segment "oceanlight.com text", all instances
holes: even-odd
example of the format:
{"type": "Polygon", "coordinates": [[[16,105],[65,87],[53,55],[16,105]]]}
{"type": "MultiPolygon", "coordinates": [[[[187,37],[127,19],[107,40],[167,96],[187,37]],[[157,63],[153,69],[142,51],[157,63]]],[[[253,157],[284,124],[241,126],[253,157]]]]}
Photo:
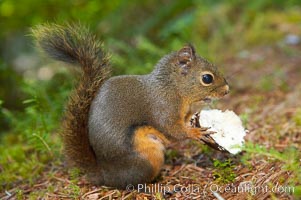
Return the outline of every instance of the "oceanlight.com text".
{"type": "Polygon", "coordinates": [[[247,181],[239,184],[238,186],[233,184],[229,184],[221,186],[213,183],[202,186],[196,184],[182,185],[178,184],[174,185],[168,184],[139,184],[136,186],[129,184],[125,189],[130,192],[136,190],[142,193],[153,193],[153,194],[157,193],[168,194],[180,192],[180,193],[188,195],[193,193],[194,194],[202,194],[205,196],[209,193],[222,193],[220,194],[227,193],[249,193],[255,195],[258,193],[276,193],[274,194],[288,193],[292,194],[296,191],[293,186],[282,185],[277,182],[276,184],[269,184],[269,183],[259,186],[254,186],[251,181],[247,181]]]}

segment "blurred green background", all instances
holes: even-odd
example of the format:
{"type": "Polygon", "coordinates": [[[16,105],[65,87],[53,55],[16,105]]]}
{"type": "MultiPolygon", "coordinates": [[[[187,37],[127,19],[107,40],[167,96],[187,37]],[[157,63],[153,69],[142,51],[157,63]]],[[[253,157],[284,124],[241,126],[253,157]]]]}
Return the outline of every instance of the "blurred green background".
{"type": "Polygon", "coordinates": [[[203,0],[147,0],[143,1],[135,0],[130,1],[114,0],[65,0],[0,0],[0,153],[0,172],[5,170],[7,174],[0,173],[1,187],[8,187],[9,183],[26,177],[30,180],[34,173],[40,173],[46,163],[57,155],[61,147],[56,131],[59,125],[64,106],[74,82],[74,75],[60,63],[54,63],[41,55],[35,48],[30,33],[30,28],[38,24],[49,22],[63,23],[68,22],[79,22],[88,26],[104,43],[105,48],[112,56],[112,61],[114,68],[114,74],[142,74],[150,72],[161,56],[178,49],[187,42],[191,42],[202,56],[221,66],[224,60],[243,53],[245,49],[272,44],[276,44],[288,38],[294,42],[300,38],[301,32],[301,0],[254,0],[250,1],[242,0],[217,1],[203,0]]]}

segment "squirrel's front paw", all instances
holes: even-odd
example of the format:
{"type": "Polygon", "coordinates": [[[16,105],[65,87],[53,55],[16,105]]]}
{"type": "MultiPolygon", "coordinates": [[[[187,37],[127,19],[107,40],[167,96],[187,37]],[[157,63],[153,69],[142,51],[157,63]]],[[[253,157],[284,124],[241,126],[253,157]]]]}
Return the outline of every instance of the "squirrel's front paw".
{"type": "Polygon", "coordinates": [[[201,139],[202,136],[207,135],[213,134],[217,132],[211,131],[209,131],[207,130],[211,128],[209,127],[201,127],[199,128],[189,128],[187,132],[188,138],[196,139],[197,140],[201,139]]]}

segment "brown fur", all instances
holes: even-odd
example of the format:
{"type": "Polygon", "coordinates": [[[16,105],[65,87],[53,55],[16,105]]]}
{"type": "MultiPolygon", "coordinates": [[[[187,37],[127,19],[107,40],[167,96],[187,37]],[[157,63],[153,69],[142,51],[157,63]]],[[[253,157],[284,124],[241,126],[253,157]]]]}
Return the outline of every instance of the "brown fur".
{"type": "Polygon", "coordinates": [[[62,125],[61,135],[63,140],[65,154],[70,164],[86,170],[94,169],[96,165],[96,161],[94,153],[90,145],[88,137],[88,116],[91,103],[96,93],[105,80],[110,76],[110,69],[107,55],[101,50],[101,43],[96,40],[95,36],[90,34],[87,28],[77,25],[70,25],[60,26],[51,24],[53,25],[48,25],[38,26],[32,31],[38,45],[51,57],[55,59],[71,63],[78,63],[81,67],[83,72],[76,89],[74,90],[69,99],[66,109],[62,125]]]}

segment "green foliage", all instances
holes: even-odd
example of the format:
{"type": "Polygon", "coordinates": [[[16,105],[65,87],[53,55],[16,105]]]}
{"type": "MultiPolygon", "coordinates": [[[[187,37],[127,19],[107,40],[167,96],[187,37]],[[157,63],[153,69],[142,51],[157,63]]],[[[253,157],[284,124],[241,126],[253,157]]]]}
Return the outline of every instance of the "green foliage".
{"type": "Polygon", "coordinates": [[[299,108],[296,113],[293,117],[293,119],[297,126],[301,126],[301,109],[299,108]]]}
{"type": "Polygon", "coordinates": [[[22,190],[17,190],[16,193],[16,198],[19,200],[20,200],[24,199],[24,195],[22,190]]]}
{"type": "Polygon", "coordinates": [[[68,190],[65,191],[69,193],[69,197],[73,199],[79,199],[81,190],[79,189],[81,188],[77,185],[72,183],[68,185],[68,190]]]}
{"type": "Polygon", "coordinates": [[[243,127],[246,127],[248,123],[250,115],[248,112],[246,112],[239,115],[239,116],[242,121],[243,127]]]}
{"type": "MultiPolygon", "coordinates": [[[[12,0],[4,0],[0,2],[0,21],[6,24],[1,24],[4,28],[0,35],[0,38],[20,30],[25,32],[28,28],[40,23],[51,22],[79,21],[82,23],[90,25],[92,29],[102,36],[105,42],[111,39],[115,43],[110,43],[110,49],[114,49],[118,52],[123,50],[120,46],[120,42],[132,51],[125,52],[127,57],[135,57],[143,61],[145,60],[139,57],[139,49],[137,50],[141,42],[137,41],[140,37],[145,38],[154,46],[158,49],[175,50],[181,46],[186,42],[192,42],[197,45],[197,49],[206,57],[218,59],[221,52],[225,53],[225,43],[228,51],[236,51],[250,45],[261,43],[261,44],[274,42],[280,39],[288,30],[283,30],[280,25],[285,24],[289,29],[293,25],[298,25],[301,18],[299,0],[285,1],[257,0],[253,1],[227,1],[190,0],[184,1],[177,0],[131,1],[120,1],[116,0],[110,1],[69,1],[47,0],[44,1],[32,0],[16,3],[12,0]],[[116,40],[121,40],[115,45],[116,40]],[[232,49],[228,49],[230,45],[232,49]]],[[[129,66],[130,70],[137,65],[122,65],[129,66]]],[[[161,55],[160,51],[155,53],[161,55]]],[[[147,72],[149,68],[142,72],[147,72]]]]}
{"type": "Polygon", "coordinates": [[[215,159],[213,163],[213,164],[215,168],[213,174],[213,175],[215,179],[218,183],[224,183],[224,184],[233,182],[236,176],[235,172],[234,171],[235,165],[233,164],[231,159],[227,159],[227,160],[223,162],[219,160],[215,159]]]}
{"type": "Polygon", "coordinates": [[[173,149],[168,149],[167,151],[166,149],[165,157],[166,161],[170,161],[179,156],[179,152],[177,150],[173,149]]]}
{"type": "MultiPolygon", "coordinates": [[[[65,84],[55,77],[56,84],[60,84],[60,87],[54,87],[53,82],[33,81],[27,81],[22,87],[22,91],[33,98],[22,101],[26,106],[23,113],[17,113],[14,115],[5,115],[16,124],[15,125],[9,134],[2,136],[2,141],[0,144],[0,150],[1,154],[0,161],[1,168],[0,179],[1,184],[0,188],[8,188],[16,181],[24,181],[30,184],[34,181],[46,166],[46,164],[58,158],[58,154],[60,150],[60,142],[58,139],[58,134],[55,134],[61,114],[63,110],[63,106],[68,94],[66,91],[71,89],[70,88],[71,79],[68,84],[65,84]]],[[[64,75],[64,76],[68,82],[68,76],[64,75]]]]}
{"type": "Polygon", "coordinates": [[[77,168],[73,168],[69,170],[69,173],[71,180],[72,183],[76,183],[77,182],[79,177],[80,177],[80,170],[77,168]]]}
{"type": "Polygon", "coordinates": [[[118,49],[118,54],[113,55],[111,61],[114,67],[113,69],[115,74],[144,74],[151,71],[156,63],[155,62],[160,59],[161,56],[165,54],[165,52],[157,46],[150,42],[147,38],[143,37],[138,37],[137,40],[136,49],[132,48],[129,48],[128,44],[122,41],[113,39],[109,39],[107,43],[114,45],[114,48],[118,49]]]}
{"type": "Polygon", "coordinates": [[[295,187],[294,197],[297,198],[295,199],[301,198],[301,185],[299,185],[295,187]]]}
{"type": "Polygon", "coordinates": [[[24,94],[20,89],[20,88],[23,83],[22,77],[18,74],[12,69],[8,67],[9,66],[5,64],[0,60],[0,88],[1,86],[0,95],[0,101],[1,99],[0,108],[0,132],[10,127],[10,125],[14,123],[12,120],[12,115],[11,111],[15,111],[24,107],[20,101],[19,100],[20,98],[24,98],[24,94]]]}

